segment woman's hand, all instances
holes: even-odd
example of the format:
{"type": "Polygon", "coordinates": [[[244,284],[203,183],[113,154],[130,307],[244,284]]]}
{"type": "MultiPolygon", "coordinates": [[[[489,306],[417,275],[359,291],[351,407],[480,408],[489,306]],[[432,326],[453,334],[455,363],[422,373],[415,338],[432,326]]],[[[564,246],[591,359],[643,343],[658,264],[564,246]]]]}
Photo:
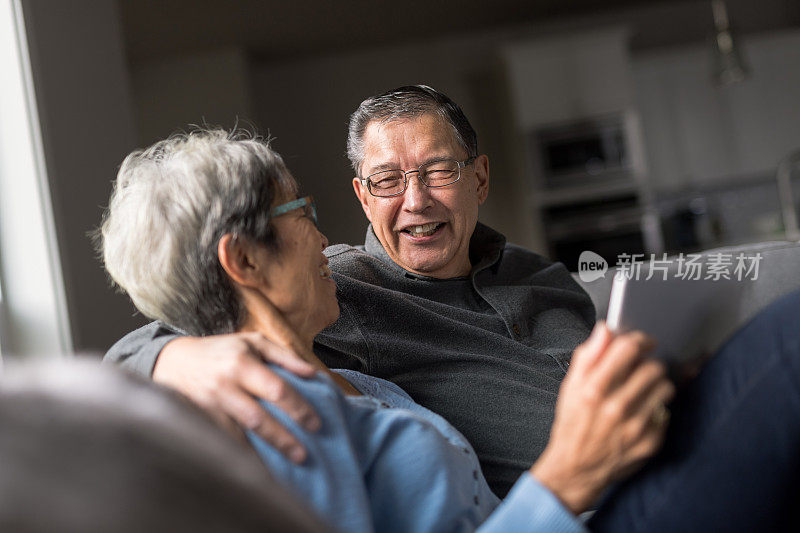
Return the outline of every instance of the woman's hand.
{"type": "Polygon", "coordinates": [[[153,380],[179,391],[206,410],[219,424],[241,438],[243,428],[253,430],[292,461],[299,464],[306,459],[306,451],[293,435],[262,408],[254,398],[262,398],[276,405],[302,426],[311,431],[318,430],[322,422],[305,400],[264,363],[265,361],[277,364],[302,377],[312,377],[316,370],[293,351],[268,340],[265,336],[258,333],[237,333],[200,338],[184,337],[171,341],[162,349],[153,372],[153,380]]]}
{"type": "Polygon", "coordinates": [[[614,337],[604,323],[598,323],[589,339],[575,350],[570,369],[561,386],[549,443],[542,455],[531,469],[531,473],[557,496],[575,515],[586,510],[610,483],[630,474],[660,448],[668,423],[664,405],[674,397],[675,388],[667,378],[663,363],[642,356],[653,348],[653,342],[640,331],[614,337]]]}

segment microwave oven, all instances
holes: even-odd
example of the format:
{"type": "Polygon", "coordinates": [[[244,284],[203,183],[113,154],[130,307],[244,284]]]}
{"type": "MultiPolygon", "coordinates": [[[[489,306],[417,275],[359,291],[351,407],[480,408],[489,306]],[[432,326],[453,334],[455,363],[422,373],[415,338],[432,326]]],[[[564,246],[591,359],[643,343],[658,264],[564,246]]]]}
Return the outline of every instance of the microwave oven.
{"type": "Polygon", "coordinates": [[[542,189],[559,189],[571,187],[595,186],[613,182],[632,181],[632,176],[628,146],[625,130],[625,122],[621,114],[582,120],[537,129],[530,134],[530,148],[542,179],[542,189]]]}

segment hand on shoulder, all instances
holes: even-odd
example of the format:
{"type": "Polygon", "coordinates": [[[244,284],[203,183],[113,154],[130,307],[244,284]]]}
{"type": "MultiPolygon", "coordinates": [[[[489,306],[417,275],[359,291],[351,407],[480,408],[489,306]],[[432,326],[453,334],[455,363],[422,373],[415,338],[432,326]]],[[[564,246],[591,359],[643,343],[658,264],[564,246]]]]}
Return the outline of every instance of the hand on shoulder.
{"type": "Polygon", "coordinates": [[[160,353],[153,372],[154,381],[178,390],[203,408],[222,426],[238,437],[243,437],[241,428],[252,430],[294,462],[303,463],[307,453],[294,436],[259,405],[256,398],[262,398],[274,404],[309,431],[316,431],[321,425],[319,418],[304,399],[299,394],[264,363],[269,362],[279,365],[302,377],[312,377],[317,369],[293,352],[269,340],[260,333],[236,333],[204,337],[182,337],[169,342],[160,353]]]}

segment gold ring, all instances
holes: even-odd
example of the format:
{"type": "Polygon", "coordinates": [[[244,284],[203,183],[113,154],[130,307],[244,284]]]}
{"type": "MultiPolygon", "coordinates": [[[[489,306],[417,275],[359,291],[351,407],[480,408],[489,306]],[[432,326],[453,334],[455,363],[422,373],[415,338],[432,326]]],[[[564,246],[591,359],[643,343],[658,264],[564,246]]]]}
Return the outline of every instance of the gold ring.
{"type": "Polygon", "coordinates": [[[669,422],[671,414],[669,410],[663,403],[659,403],[656,408],[653,412],[651,416],[651,422],[657,427],[661,427],[665,425],[669,422]]]}

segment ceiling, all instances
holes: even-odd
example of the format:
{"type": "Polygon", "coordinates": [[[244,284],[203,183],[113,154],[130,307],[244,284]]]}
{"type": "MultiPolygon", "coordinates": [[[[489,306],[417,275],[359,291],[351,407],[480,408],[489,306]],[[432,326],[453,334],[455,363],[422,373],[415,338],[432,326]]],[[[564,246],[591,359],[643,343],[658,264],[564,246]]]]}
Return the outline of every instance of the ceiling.
{"type": "MultiPolygon", "coordinates": [[[[679,44],[706,38],[711,28],[710,0],[405,0],[401,1],[345,0],[120,0],[122,20],[129,59],[134,62],[228,46],[240,46],[263,60],[278,60],[414,41],[421,37],[452,36],[504,27],[552,28],[561,25],[583,27],[605,23],[629,23],[635,28],[632,40],[633,49],[679,44]]],[[[733,25],[743,33],[800,25],[800,3],[796,0],[727,0],[733,25]]]]}

